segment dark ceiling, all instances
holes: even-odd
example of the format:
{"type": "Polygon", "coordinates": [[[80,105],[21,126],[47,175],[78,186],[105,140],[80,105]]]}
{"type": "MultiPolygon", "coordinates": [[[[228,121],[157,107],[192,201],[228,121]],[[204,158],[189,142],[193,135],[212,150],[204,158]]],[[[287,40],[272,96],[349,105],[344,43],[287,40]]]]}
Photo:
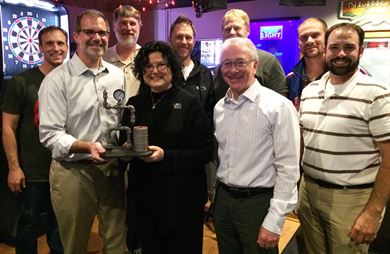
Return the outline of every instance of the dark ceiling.
{"type": "MultiPolygon", "coordinates": [[[[131,5],[140,10],[144,7],[148,10],[161,9],[173,8],[190,7],[192,6],[192,0],[51,0],[51,2],[73,6],[85,8],[93,8],[104,11],[111,11],[120,5],[131,5]],[[174,5],[171,3],[174,2],[174,5]]],[[[233,2],[237,2],[248,1],[250,0],[196,0],[197,2],[208,3],[222,3],[226,2],[228,3],[233,2]]]]}

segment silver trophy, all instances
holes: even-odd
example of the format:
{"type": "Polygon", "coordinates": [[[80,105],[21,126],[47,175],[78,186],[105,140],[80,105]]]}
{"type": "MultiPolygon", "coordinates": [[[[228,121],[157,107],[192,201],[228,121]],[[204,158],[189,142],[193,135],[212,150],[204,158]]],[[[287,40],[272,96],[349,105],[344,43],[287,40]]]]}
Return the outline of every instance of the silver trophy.
{"type": "Polygon", "coordinates": [[[117,104],[111,106],[108,102],[108,94],[106,90],[103,91],[103,107],[106,109],[114,109],[120,112],[126,109],[130,110],[130,126],[124,126],[119,123],[118,125],[112,128],[108,128],[106,131],[106,136],[111,136],[112,132],[126,132],[126,143],[122,146],[114,146],[103,141],[103,145],[106,150],[102,155],[103,158],[128,158],[146,156],[151,154],[152,152],[147,149],[148,144],[147,127],[145,126],[134,126],[135,122],[135,110],[134,106],[130,105],[124,105],[122,102],[125,96],[124,91],[120,89],[116,89],[113,94],[114,99],[117,100],[117,104]],[[134,133],[133,139],[135,143],[135,146],[133,146],[132,139],[132,135],[134,133]],[[132,131],[136,129],[135,133],[132,131]]]}

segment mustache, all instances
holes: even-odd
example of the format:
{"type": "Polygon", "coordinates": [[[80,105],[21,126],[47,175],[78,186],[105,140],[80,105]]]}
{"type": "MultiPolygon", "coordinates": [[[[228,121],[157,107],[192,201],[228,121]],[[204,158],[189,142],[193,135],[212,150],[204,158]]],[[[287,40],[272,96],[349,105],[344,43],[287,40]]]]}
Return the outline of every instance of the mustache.
{"type": "Polygon", "coordinates": [[[90,42],[85,45],[90,46],[98,46],[102,47],[104,45],[100,43],[96,43],[90,42]]]}
{"type": "Polygon", "coordinates": [[[347,57],[336,57],[331,60],[333,61],[340,61],[338,60],[343,61],[351,62],[351,59],[347,57]]]}

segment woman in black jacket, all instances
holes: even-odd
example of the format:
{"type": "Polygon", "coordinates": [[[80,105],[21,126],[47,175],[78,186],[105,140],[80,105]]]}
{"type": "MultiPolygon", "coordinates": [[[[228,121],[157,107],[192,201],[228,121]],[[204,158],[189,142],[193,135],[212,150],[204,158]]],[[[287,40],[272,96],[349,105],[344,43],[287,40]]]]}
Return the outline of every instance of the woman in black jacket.
{"type": "MultiPolygon", "coordinates": [[[[151,42],[141,48],[135,59],[134,73],[141,83],[139,90],[139,94],[129,99],[128,103],[134,106],[136,110],[136,125],[148,126],[150,156],[132,159],[130,165],[128,196],[129,208],[134,207],[136,229],[139,235],[143,254],[178,253],[176,254],[191,253],[198,254],[202,253],[204,205],[207,199],[205,164],[211,160],[213,149],[213,135],[208,118],[197,98],[180,87],[182,80],[181,69],[170,46],[164,42],[151,42]]],[[[129,111],[124,111],[122,124],[127,125],[125,119],[129,119],[129,111]]]]}

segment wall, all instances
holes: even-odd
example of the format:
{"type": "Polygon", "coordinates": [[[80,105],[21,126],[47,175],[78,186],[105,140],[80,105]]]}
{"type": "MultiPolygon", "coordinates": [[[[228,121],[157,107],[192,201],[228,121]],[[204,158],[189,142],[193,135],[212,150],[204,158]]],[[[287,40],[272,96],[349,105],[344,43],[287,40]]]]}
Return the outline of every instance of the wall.
{"type": "MultiPolygon", "coordinates": [[[[205,13],[198,19],[192,7],[180,8],[142,12],[142,18],[143,24],[140,35],[139,42],[141,45],[152,40],[167,40],[169,33],[169,27],[179,14],[184,14],[193,20],[197,34],[197,38],[201,39],[210,38],[218,38],[222,37],[221,30],[221,20],[227,9],[205,13]]],[[[327,0],[325,6],[279,6],[279,0],[255,0],[236,3],[228,3],[228,9],[237,8],[245,10],[249,15],[251,19],[261,19],[287,17],[298,16],[303,19],[314,16],[322,18],[327,22],[329,26],[342,21],[337,17],[340,9],[340,0],[327,0]]],[[[75,17],[84,9],[78,7],[66,6],[69,11],[70,30],[72,29],[75,17]]],[[[110,37],[109,46],[113,45],[116,41],[114,33],[110,37]]],[[[111,24],[112,16],[112,12],[104,12],[111,24]]],[[[380,27],[390,30],[390,23],[383,23],[380,27]]],[[[367,30],[373,30],[369,24],[362,27],[367,30]]]]}
{"type": "MultiPolygon", "coordinates": [[[[64,5],[68,12],[69,16],[69,33],[70,41],[73,41],[72,35],[73,31],[74,23],[77,16],[86,9],[84,8],[66,5],[64,5]]],[[[112,12],[109,12],[100,10],[106,17],[109,21],[110,25],[112,22],[112,12]]],[[[115,43],[116,39],[114,34],[113,33],[110,37],[109,45],[115,43]]],[[[112,26],[110,28],[112,31],[112,26]]]]}
{"type": "MultiPolygon", "coordinates": [[[[330,25],[331,25],[337,22],[337,15],[339,8],[339,0],[327,0],[325,6],[307,6],[303,7],[281,6],[279,4],[279,0],[258,0],[254,1],[249,1],[238,3],[232,3],[228,4],[228,9],[237,8],[243,9],[247,12],[251,19],[261,19],[285,17],[298,16],[302,18],[305,18],[313,16],[322,18],[330,25]]],[[[171,24],[179,14],[184,14],[190,18],[194,23],[196,30],[198,39],[222,37],[221,28],[221,20],[224,14],[228,10],[220,10],[207,13],[203,13],[202,17],[196,19],[194,10],[191,8],[179,8],[175,9],[170,9],[166,11],[166,19],[161,27],[160,25],[155,29],[164,30],[165,23],[171,24]]],[[[168,32],[158,38],[164,40],[168,37],[169,29],[168,32]]]]}
{"type": "MultiPolygon", "coordinates": [[[[303,19],[310,17],[319,17],[324,19],[328,24],[330,26],[334,24],[346,20],[339,20],[338,15],[340,8],[340,0],[327,0],[325,6],[279,6],[279,0],[257,0],[255,1],[249,1],[238,3],[232,3],[228,4],[228,9],[237,8],[243,9],[247,12],[251,19],[261,19],[285,17],[299,16],[303,19]]],[[[209,13],[203,13],[202,17],[196,19],[194,10],[191,8],[178,8],[176,9],[170,9],[166,11],[166,17],[162,17],[162,20],[158,22],[156,29],[163,31],[167,29],[165,26],[166,24],[170,25],[176,18],[179,14],[184,14],[193,20],[197,33],[197,38],[201,39],[210,38],[222,37],[220,24],[223,16],[227,9],[223,10],[213,11],[209,13]]],[[[390,24],[387,17],[390,17],[390,13],[384,13],[382,18],[379,20],[377,16],[365,16],[371,21],[375,22],[384,21],[376,26],[362,22],[363,29],[368,30],[380,30],[385,29],[390,30],[390,24]]],[[[165,34],[161,34],[162,37],[158,37],[158,39],[164,40],[168,38],[169,30],[165,34]]]]}

